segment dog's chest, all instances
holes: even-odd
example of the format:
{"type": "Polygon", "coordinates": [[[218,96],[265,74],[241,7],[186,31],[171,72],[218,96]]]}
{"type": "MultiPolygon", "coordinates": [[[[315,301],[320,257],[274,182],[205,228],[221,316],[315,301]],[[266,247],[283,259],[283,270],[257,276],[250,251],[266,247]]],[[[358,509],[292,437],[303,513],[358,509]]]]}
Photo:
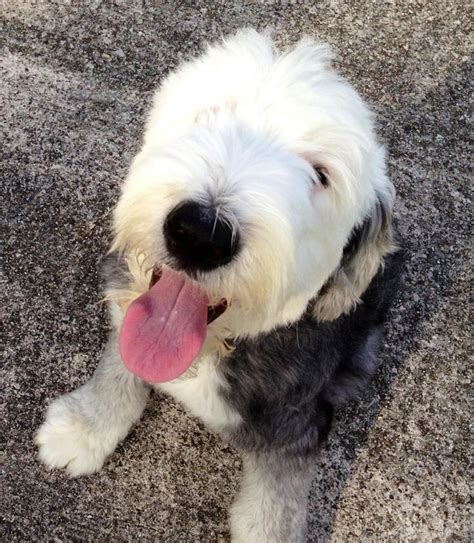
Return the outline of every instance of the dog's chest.
{"type": "Polygon", "coordinates": [[[205,356],[199,362],[196,368],[195,374],[157,385],[156,388],[172,396],[181,403],[195,416],[199,418],[214,431],[218,432],[236,427],[241,421],[241,417],[228,403],[221,392],[226,385],[221,374],[216,369],[216,359],[212,356],[205,356]]]}

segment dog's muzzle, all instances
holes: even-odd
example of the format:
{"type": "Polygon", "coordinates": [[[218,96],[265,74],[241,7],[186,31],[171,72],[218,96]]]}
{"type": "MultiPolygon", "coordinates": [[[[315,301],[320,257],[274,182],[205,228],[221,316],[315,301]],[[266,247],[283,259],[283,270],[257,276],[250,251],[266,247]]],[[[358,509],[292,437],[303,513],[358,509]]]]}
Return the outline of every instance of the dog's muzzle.
{"type": "Polygon", "coordinates": [[[230,223],[219,215],[215,208],[191,201],[187,201],[176,206],[167,216],[164,226],[164,234],[168,251],[176,260],[179,267],[188,272],[213,270],[230,262],[238,250],[239,244],[239,233],[230,223]]]}

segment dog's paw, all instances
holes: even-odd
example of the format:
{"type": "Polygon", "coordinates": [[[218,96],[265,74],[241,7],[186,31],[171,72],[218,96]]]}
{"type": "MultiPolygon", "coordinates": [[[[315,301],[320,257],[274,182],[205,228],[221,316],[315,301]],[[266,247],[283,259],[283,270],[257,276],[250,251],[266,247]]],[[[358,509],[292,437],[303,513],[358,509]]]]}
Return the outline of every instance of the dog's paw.
{"type": "Polygon", "coordinates": [[[72,477],[94,473],[101,468],[106,458],[113,450],[114,446],[107,443],[104,434],[100,433],[87,422],[71,400],[70,394],[53,402],[48,409],[46,419],[36,434],[35,442],[39,449],[39,458],[48,468],[66,468],[67,473],[72,477]]]}

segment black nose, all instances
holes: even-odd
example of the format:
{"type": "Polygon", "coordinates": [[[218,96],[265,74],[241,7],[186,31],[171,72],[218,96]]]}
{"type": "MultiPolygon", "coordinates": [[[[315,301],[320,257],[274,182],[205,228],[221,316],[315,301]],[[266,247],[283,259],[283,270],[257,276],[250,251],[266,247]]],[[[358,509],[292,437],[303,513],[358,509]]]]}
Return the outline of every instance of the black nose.
{"type": "Polygon", "coordinates": [[[168,251],[176,258],[180,267],[188,271],[203,270],[201,271],[211,270],[228,263],[237,252],[239,241],[239,233],[233,230],[228,221],[221,219],[215,209],[196,202],[189,201],[179,205],[170,212],[164,224],[164,233],[168,251]]]}

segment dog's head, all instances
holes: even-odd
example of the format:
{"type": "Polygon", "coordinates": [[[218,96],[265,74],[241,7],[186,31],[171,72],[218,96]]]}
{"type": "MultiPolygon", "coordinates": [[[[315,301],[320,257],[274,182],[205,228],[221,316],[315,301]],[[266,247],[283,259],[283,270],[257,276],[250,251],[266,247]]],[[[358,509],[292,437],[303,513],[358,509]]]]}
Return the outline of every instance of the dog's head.
{"type": "Polygon", "coordinates": [[[393,246],[391,219],[393,188],[386,175],[384,151],[375,139],[371,114],[353,88],[335,74],[330,66],[329,49],[306,38],[285,54],[277,54],[269,38],[248,30],[208,52],[198,61],[189,63],[167,80],[159,91],[147,127],[144,147],[134,161],[115,213],[115,247],[129,254],[139,254],[144,270],[170,268],[181,272],[186,281],[197,283],[207,296],[211,308],[227,304],[227,309],[210,327],[230,336],[252,335],[299,319],[311,300],[315,299],[315,318],[332,320],[352,309],[393,246]]]}

